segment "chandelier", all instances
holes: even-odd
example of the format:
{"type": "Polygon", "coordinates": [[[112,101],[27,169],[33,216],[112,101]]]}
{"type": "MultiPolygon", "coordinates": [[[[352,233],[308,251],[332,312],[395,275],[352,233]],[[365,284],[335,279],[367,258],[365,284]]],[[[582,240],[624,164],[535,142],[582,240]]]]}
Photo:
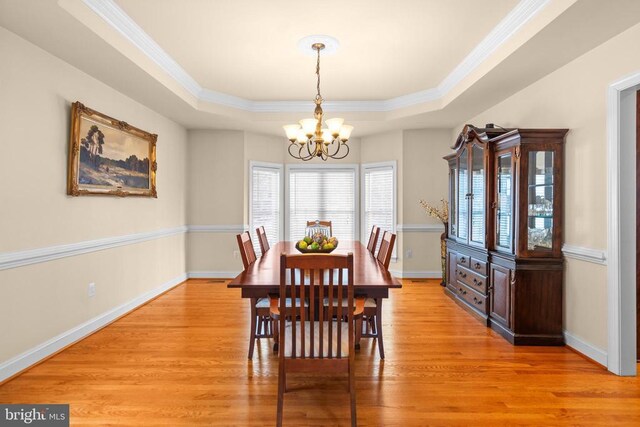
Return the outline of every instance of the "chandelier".
{"type": "Polygon", "coordinates": [[[353,126],[343,124],[345,119],[339,118],[333,118],[325,121],[327,128],[322,128],[323,116],[322,104],[323,99],[320,93],[320,53],[325,47],[324,43],[316,42],[310,47],[317,52],[316,72],[317,76],[317,93],[314,101],[315,105],[314,118],[303,119],[297,124],[283,126],[290,143],[288,151],[292,157],[300,160],[307,161],[317,157],[325,161],[330,158],[335,159],[345,158],[349,152],[349,147],[347,143],[353,129],[353,126]]]}

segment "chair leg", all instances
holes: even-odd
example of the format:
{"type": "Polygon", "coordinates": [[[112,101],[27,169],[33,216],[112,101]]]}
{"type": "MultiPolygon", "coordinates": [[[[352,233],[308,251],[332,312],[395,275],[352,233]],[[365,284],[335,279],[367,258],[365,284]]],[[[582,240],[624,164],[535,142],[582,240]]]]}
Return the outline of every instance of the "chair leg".
{"type": "Polygon", "coordinates": [[[360,318],[356,320],[355,331],[355,349],[358,350],[360,349],[360,339],[361,341],[363,322],[362,317],[360,317],[360,318]]]}
{"type": "Polygon", "coordinates": [[[382,299],[377,299],[376,304],[376,314],[375,318],[376,324],[376,333],[378,342],[380,358],[384,360],[384,347],[383,343],[382,322],[382,299]]]}
{"type": "Polygon", "coordinates": [[[350,396],[351,416],[351,426],[353,427],[357,426],[356,405],[356,401],[355,378],[354,367],[350,360],[348,371],[349,369],[349,392],[350,396]]]}
{"type": "Polygon", "coordinates": [[[251,315],[250,338],[248,355],[248,359],[252,359],[254,350],[256,330],[256,322],[257,318],[256,309],[256,299],[250,299],[251,309],[250,308],[251,315]]]}
{"type": "Polygon", "coordinates": [[[285,386],[285,373],[283,360],[281,359],[279,362],[278,390],[277,407],[277,424],[276,422],[277,427],[282,427],[283,411],[283,405],[285,386]]]}
{"type": "Polygon", "coordinates": [[[273,348],[273,352],[276,353],[278,352],[279,344],[279,320],[272,319],[273,335],[274,341],[273,348]]]}

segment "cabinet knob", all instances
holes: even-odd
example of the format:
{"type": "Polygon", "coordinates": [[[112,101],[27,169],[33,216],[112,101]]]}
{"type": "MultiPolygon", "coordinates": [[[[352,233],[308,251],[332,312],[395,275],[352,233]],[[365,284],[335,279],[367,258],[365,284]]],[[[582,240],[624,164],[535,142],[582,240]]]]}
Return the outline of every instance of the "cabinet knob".
{"type": "Polygon", "coordinates": [[[481,267],[480,263],[476,262],[474,266],[476,269],[480,269],[481,267]]]}
{"type": "Polygon", "coordinates": [[[473,299],[476,304],[478,305],[482,304],[482,300],[480,300],[476,297],[473,298],[473,299]]]}

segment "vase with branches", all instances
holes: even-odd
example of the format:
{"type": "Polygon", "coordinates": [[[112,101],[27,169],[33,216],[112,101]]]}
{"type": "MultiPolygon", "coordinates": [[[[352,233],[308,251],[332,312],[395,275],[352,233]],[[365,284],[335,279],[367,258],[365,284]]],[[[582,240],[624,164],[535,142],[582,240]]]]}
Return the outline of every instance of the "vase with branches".
{"type": "Polygon", "coordinates": [[[448,231],[449,208],[448,203],[445,199],[441,199],[441,203],[440,207],[432,205],[424,200],[420,199],[419,203],[425,211],[428,216],[435,218],[441,221],[444,226],[444,231],[441,235],[441,261],[442,277],[441,286],[446,286],[446,239],[448,231]]]}

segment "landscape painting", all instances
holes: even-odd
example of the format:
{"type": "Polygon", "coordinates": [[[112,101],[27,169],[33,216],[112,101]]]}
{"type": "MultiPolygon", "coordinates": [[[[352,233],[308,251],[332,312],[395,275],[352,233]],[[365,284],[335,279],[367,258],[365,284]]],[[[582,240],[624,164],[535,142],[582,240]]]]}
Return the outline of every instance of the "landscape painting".
{"type": "Polygon", "coordinates": [[[155,182],[157,165],[155,157],[157,136],[133,127],[126,123],[107,116],[76,102],[72,106],[72,123],[69,161],[68,194],[76,196],[81,195],[98,194],[122,196],[138,196],[157,197],[155,182]]]}

